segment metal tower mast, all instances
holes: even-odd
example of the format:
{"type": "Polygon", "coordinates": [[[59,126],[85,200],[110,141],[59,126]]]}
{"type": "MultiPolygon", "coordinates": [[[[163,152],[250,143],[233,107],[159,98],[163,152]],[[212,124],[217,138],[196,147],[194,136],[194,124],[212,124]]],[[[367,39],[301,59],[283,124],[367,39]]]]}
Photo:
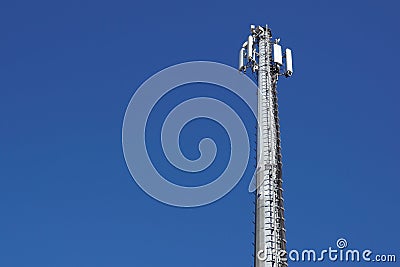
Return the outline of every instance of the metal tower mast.
{"type": "Polygon", "coordinates": [[[239,70],[244,72],[248,69],[258,74],[258,118],[257,151],[256,188],[255,217],[255,244],[254,263],[255,267],[287,267],[286,252],[286,244],[282,187],[282,168],[280,138],[280,130],[278,114],[277,93],[276,87],[279,76],[283,75],[289,78],[292,74],[292,54],[290,49],[286,49],[284,57],[278,39],[272,41],[271,30],[267,27],[251,25],[251,34],[240,50],[239,65],[239,70]],[[284,65],[283,58],[287,59],[284,65]]]}

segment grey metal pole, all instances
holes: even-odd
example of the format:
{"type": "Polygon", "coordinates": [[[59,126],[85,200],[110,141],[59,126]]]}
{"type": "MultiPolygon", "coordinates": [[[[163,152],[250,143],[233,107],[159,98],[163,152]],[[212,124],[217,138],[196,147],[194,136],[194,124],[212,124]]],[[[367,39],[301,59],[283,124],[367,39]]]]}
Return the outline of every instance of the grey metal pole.
{"type": "Polygon", "coordinates": [[[258,73],[258,115],[257,152],[256,187],[255,228],[255,248],[254,263],[255,267],[287,267],[286,254],[286,237],[284,223],[284,217],[282,179],[282,170],[280,136],[276,85],[280,75],[291,76],[292,72],[291,59],[291,50],[290,53],[290,69],[287,69],[285,73],[280,74],[280,66],[282,63],[282,56],[276,53],[280,53],[281,49],[277,41],[275,45],[279,52],[272,51],[271,32],[269,27],[251,26],[251,34],[241,50],[241,55],[243,55],[243,48],[247,48],[247,62],[246,66],[240,58],[239,70],[244,71],[249,68],[258,73]],[[277,58],[274,62],[272,55],[273,52],[277,58]]]}

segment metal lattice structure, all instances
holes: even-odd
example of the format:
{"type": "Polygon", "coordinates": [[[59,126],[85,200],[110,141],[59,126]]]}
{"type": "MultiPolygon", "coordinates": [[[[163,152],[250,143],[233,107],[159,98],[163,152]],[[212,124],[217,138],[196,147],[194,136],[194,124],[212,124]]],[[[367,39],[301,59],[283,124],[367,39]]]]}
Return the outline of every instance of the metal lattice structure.
{"type": "Polygon", "coordinates": [[[282,57],[281,47],[278,39],[273,42],[271,31],[267,26],[260,26],[256,27],[252,25],[250,35],[240,51],[239,70],[244,72],[248,69],[258,74],[258,123],[257,146],[256,190],[255,211],[255,240],[254,267],[286,267],[286,236],[285,232],[282,181],[282,164],[280,132],[277,97],[277,85],[278,77],[282,75],[288,77],[292,75],[292,64],[291,49],[286,49],[286,54],[282,57]],[[281,58],[287,58],[284,66],[281,58]],[[281,71],[285,66],[285,72],[281,71]]]}

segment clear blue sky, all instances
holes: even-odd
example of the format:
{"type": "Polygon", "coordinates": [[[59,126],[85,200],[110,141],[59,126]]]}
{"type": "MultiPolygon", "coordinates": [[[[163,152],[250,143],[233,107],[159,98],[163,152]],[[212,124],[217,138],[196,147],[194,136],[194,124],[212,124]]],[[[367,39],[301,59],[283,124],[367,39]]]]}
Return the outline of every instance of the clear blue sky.
{"type": "MultiPolygon", "coordinates": [[[[400,255],[399,174],[400,159],[399,92],[398,82],[400,37],[399,4],[395,1],[265,1],[246,2],[224,1],[45,1],[2,1],[0,7],[0,267],[39,266],[119,267],[132,266],[252,266],[252,227],[253,196],[246,191],[251,177],[244,177],[237,187],[223,199],[205,207],[189,209],[171,207],[160,203],[146,195],[133,181],[124,161],[121,143],[121,127],[126,106],[138,86],[157,71],[174,64],[194,60],[208,60],[236,66],[239,47],[248,34],[250,24],[270,24],[275,37],[281,37],[282,43],[293,48],[295,73],[292,79],[279,81],[279,98],[282,135],[286,220],[288,248],[328,248],[340,237],[346,237],[350,247],[400,255]]],[[[314,265],[340,266],[344,263],[327,263],[314,265]]],[[[290,266],[308,266],[308,263],[294,263],[290,266]]]]}

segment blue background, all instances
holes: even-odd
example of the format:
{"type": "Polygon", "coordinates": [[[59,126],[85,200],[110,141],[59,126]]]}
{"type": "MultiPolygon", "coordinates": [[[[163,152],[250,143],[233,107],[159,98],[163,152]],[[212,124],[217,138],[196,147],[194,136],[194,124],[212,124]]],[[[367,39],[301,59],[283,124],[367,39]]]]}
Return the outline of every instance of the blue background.
{"type": "MultiPolygon", "coordinates": [[[[281,43],[294,49],[294,78],[279,81],[279,96],[284,168],[284,190],[288,249],[323,249],[334,245],[339,236],[346,238],[350,248],[370,249],[377,253],[400,254],[399,176],[400,148],[398,65],[400,40],[399,5],[396,1],[341,1],[242,1],[64,1],[1,1],[0,7],[0,266],[252,266],[253,196],[246,191],[251,177],[244,177],[236,188],[222,199],[205,207],[189,209],[171,207],[158,202],[147,195],[134,183],[124,162],[121,143],[121,131],[124,112],[131,97],[140,84],[156,72],[174,64],[194,60],[210,60],[236,67],[239,48],[249,33],[249,24],[269,24],[275,37],[281,37],[281,43]]],[[[291,266],[325,265],[341,266],[345,263],[291,263],[291,266]]]]}

